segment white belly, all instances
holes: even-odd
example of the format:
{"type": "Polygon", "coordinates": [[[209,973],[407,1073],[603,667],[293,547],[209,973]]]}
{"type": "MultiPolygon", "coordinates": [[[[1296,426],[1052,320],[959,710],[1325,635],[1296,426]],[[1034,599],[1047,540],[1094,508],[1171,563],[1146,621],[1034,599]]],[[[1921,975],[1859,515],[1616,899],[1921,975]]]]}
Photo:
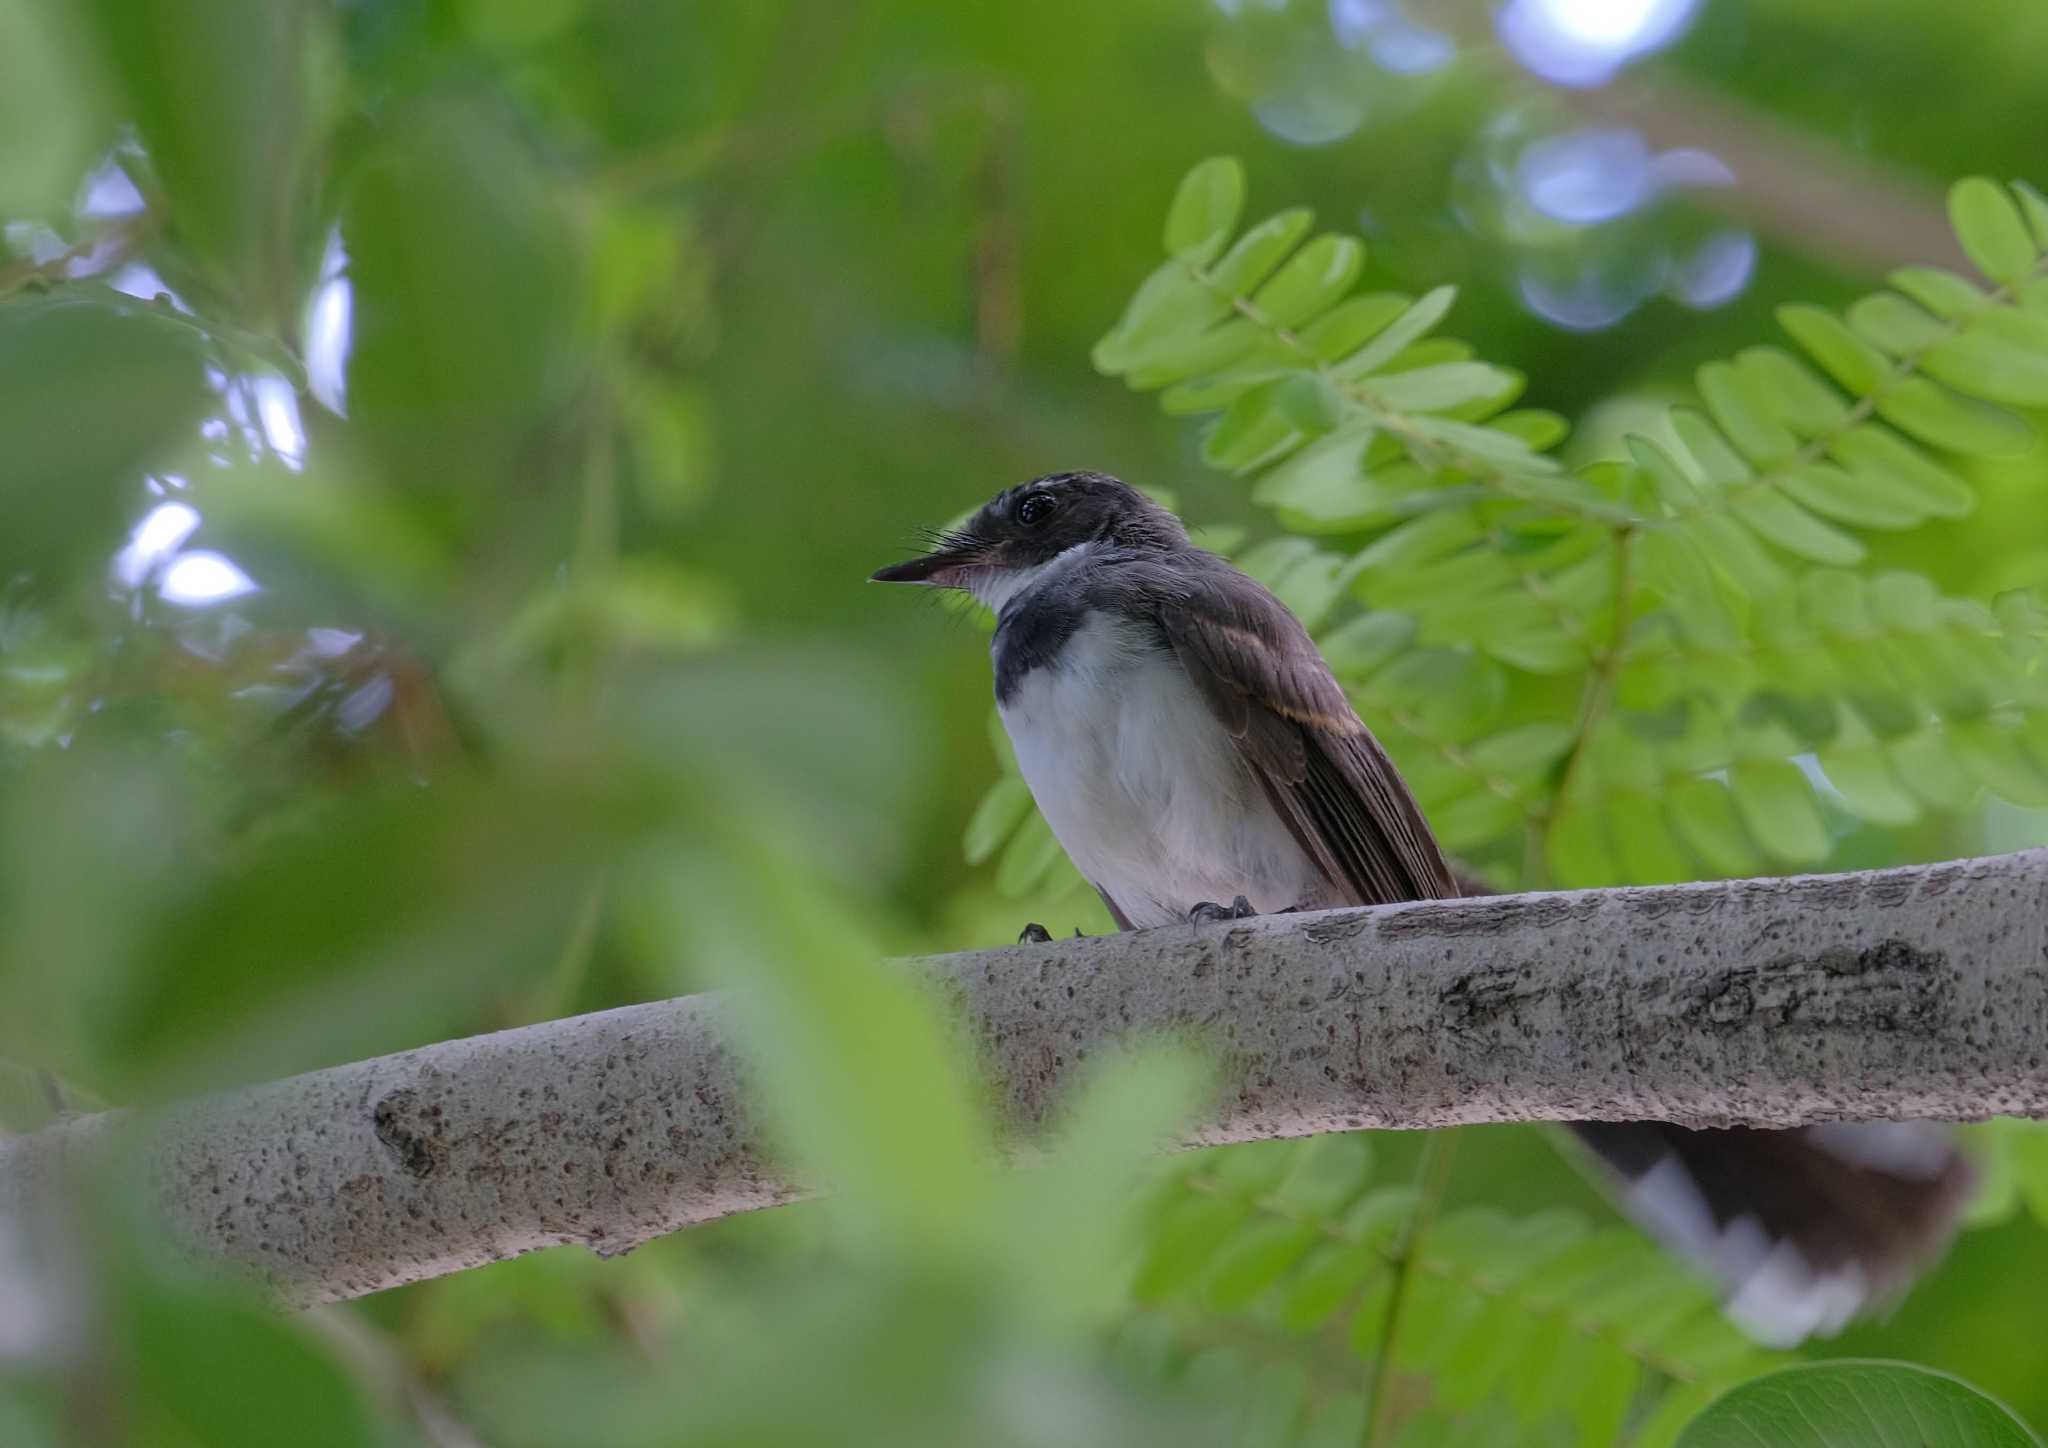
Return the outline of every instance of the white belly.
{"type": "Polygon", "coordinates": [[[1113,898],[1135,927],[1184,921],[1190,908],[1205,901],[1226,905],[1242,893],[1261,914],[1316,903],[1326,884],[1292,836],[1179,664],[1141,632],[1096,614],[1069,639],[1055,663],[1026,675],[1000,712],[1024,778],[1054,834],[1082,874],[1113,898]]]}

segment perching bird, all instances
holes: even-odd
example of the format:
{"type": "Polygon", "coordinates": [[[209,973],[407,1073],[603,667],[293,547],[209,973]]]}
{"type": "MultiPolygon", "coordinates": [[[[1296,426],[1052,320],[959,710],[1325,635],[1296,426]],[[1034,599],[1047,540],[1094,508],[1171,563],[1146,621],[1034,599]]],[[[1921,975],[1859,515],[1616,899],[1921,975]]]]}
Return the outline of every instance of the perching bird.
{"type": "MultiPolygon", "coordinates": [[[[1235,916],[1448,897],[1462,893],[1404,779],[1355,711],[1304,627],[1268,589],[1221,558],[1192,545],[1178,519],[1120,480],[1098,472],[1048,474],[999,494],[927,554],[876,572],[873,579],[965,589],[997,614],[992,647],[997,704],[1026,784],[1060,844],[1125,930],[1235,916]]],[[[1971,1176],[1947,1129],[1921,1122],[1820,1126],[1787,1131],[1693,1130],[1656,1123],[1583,1123],[1572,1128],[1644,1225],[1726,1284],[1730,1314],[1762,1341],[1779,1345],[1838,1329],[1860,1310],[1899,1292],[1951,1235],[1971,1176]]]]}

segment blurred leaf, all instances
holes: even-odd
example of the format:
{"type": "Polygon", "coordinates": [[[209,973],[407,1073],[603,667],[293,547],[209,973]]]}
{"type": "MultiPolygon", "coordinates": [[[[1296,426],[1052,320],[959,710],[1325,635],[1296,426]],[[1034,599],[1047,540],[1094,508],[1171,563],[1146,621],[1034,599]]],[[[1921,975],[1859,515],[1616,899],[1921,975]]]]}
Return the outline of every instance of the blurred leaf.
{"type": "Polygon", "coordinates": [[[200,334],[139,304],[94,302],[52,298],[0,305],[0,436],[7,440],[8,460],[0,487],[7,523],[0,531],[0,578],[24,570],[52,571],[88,549],[110,549],[140,488],[142,469],[187,442],[208,402],[200,334]]]}
{"type": "Polygon", "coordinates": [[[450,1029],[450,1013],[540,973],[566,936],[590,868],[674,814],[648,781],[617,775],[597,787],[575,784],[563,769],[548,779],[445,775],[429,791],[410,784],[364,796],[318,817],[318,825],[268,842],[259,856],[196,883],[186,903],[157,924],[153,948],[111,1003],[93,1014],[99,1070],[134,1090],[278,1075],[413,1045],[450,1029]]]}
{"type": "Polygon", "coordinates": [[[296,275],[306,239],[292,230],[305,222],[297,193],[307,178],[308,153],[316,137],[308,48],[309,33],[327,20],[326,8],[296,0],[95,0],[99,40],[120,87],[123,112],[131,119],[168,203],[169,221],[191,254],[206,265],[209,280],[264,323],[281,325],[297,311],[296,275]]]}
{"type": "Polygon", "coordinates": [[[714,945],[699,950],[718,980],[738,992],[748,1016],[759,1077],[799,1160],[834,1187],[836,1209],[867,1235],[870,1247],[948,1265],[948,1257],[971,1253],[991,1202],[991,1130],[962,1040],[929,984],[878,958],[880,953],[848,927],[848,913],[819,888],[816,874],[742,830],[686,854],[683,880],[695,898],[716,901],[722,920],[682,918],[714,945]]]}
{"type": "Polygon", "coordinates": [[[132,1378],[121,1404],[139,1442],[203,1445],[207,1448],[273,1448],[282,1441],[314,1448],[381,1448],[390,1441],[344,1366],[291,1319],[219,1286],[187,1284],[157,1273],[137,1271],[126,1281],[117,1321],[132,1378]]]}
{"type": "Polygon", "coordinates": [[[963,847],[967,864],[977,865],[987,860],[1011,833],[1033,804],[1029,790],[1020,777],[1005,776],[992,785],[979,804],[967,827],[963,847]]]}
{"type": "Polygon", "coordinates": [[[68,207],[94,155],[110,138],[112,129],[104,116],[98,77],[91,73],[70,8],[56,0],[0,0],[0,216],[13,218],[51,216],[68,207]]]}
{"type": "Polygon", "coordinates": [[[355,299],[349,394],[352,420],[372,438],[396,474],[429,494],[500,488],[517,470],[528,440],[565,400],[584,360],[574,321],[577,275],[562,222],[520,146],[471,105],[445,98],[395,114],[373,139],[356,174],[343,222],[355,299]]]}
{"type": "Polygon", "coordinates": [[[648,379],[621,390],[622,411],[636,465],[633,474],[639,496],[651,515],[665,519],[682,519],[702,503],[710,486],[713,428],[708,400],[695,388],[673,382],[648,379]]]}
{"type": "Polygon", "coordinates": [[[1736,1387],[1711,1404],[1677,1437],[1678,1448],[1750,1448],[1762,1443],[1777,1448],[1950,1448],[2039,1448],[2040,1440],[1999,1403],[1954,1377],[1905,1363],[1848,1360],[1789,1368],[1736,1387]]]}
{"type": "Polygon", "coordinates": [[[1948,205],[1950,221],[1975,267],[1994,281],[2010,286],[2025,278],[2037,260],[2036,245],[2006,188],[1980,176],[1957,181],[1949,192],[1948,205]]]}
{"type": "Polygon", "coordinates": [[[1202,266],[1222,250],[1242,210],[1246,186],[1243,167],[1234,157],[1218,156],[1199,163],[1182,179],[1165,221],[1164,246],[1168,254],[1202,266]]]}

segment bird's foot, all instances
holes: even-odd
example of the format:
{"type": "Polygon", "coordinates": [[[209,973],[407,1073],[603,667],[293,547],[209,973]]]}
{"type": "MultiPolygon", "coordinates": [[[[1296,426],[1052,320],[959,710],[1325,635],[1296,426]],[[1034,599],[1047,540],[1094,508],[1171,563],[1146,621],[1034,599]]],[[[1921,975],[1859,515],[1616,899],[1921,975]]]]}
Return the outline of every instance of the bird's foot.
{"type": "Polygon", "coordinates": [[[1189,922],[1198,924],[1254,917],[1256,913],[1245,895],[1239,894],[1228,907],[1205,901],[1194,905],[1188,913],[1189,922]]]}
{"type": "MultiPolygon", "coordinates": [[[[1045,927],[1035,922],[1031,922],[1026,925],[1019,935],[1019,943],[1050,943],[1054,938],[1045,927]]],[[[1073,931],[1073,938],[1078,939],[1089,938],[1076,926],[1073,931]]]]}

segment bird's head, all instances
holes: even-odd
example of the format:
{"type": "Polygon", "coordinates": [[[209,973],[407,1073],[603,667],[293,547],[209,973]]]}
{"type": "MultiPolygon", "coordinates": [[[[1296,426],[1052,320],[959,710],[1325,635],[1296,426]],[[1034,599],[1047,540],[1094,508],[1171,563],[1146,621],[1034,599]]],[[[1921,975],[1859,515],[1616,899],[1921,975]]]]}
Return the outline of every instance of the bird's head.
{"type": "Polygon", "coordinates": [[[1025,579],[1070,550],[1095,542],[1122,551],[1166,551],[1187,545],[1187,535],[1178,518],[1127,483],[1101,472],[1070,472],[1042,476],[999,493],[959,527],[934,534],[932,551],[873,573],[872,581],[917,583],[964,589],[991,603],[1008,595],[1025,579]]]}

